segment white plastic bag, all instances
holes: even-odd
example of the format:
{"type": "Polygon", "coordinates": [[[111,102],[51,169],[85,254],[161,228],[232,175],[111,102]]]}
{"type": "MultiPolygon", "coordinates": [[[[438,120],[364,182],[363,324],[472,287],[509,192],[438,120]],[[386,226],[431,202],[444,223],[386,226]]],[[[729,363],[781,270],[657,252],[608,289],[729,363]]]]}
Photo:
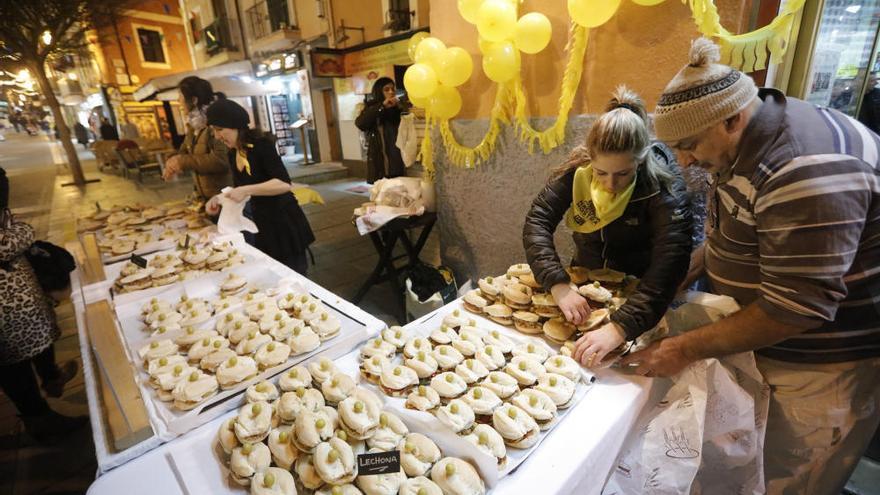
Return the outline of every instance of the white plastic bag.
{"type": "MultiPolygon", "coordinates": [[[[694,363],[667,384],[671,386],[657,405],[644,411],[625,443],[615,469],[606,484],[602,494],[660,494],[721,493],[758,494],[764,492],[763,465],[763,446],[769,400],[769,390],[756,367],[753,354],[749,352],[694,363]]],[[[690,292],[682,305],[667,313],[666,318],[671,336],[695,328],[729,315],[739,309],[731,298],[690,292]]]]}
{"type": "Polygon", "coordinates": [[[227,187],[220,191],[219,199],[221,210],[217,226],[219,234],[231,234],[246,231],[253,233],[257,233],[258,229],[254,222],[243,216],[243,210],[250,197],[245,198],[242,202],[236,202],[224,194],[232,188],[227,187]]]}

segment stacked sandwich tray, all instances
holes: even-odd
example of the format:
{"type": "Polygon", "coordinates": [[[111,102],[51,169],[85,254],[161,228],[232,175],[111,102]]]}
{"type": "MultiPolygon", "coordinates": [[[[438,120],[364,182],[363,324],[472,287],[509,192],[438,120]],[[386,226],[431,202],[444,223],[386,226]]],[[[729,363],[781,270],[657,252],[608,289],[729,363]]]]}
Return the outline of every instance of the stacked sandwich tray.
{"type": "Polygon", "coordinates": [[[433,429],[433,438],[455,446],[477,465],[481,474],[491,485],[511,472],[529,456],[546,436],[588,392],[595,377],[569,357],[559,353],[541,339],[520,334],[510,328],[464,313],[459,302],[450,304],[402,328],[387,328],[360,348],[360,374],[379,393],[386,396],[387,408],[408,422],[433,429]]]}
{"type": "MultiPolygon", "coordinates": [[[[221,415],[241,402],[241,395],[248,386],[276,375],[309,357],[319,354],[334,358],[347,353],[364,340],[378,333],[384,325],[376,319],[253,248],[243,243],[238,246],[245,261],[230,268],[155,288],[123,294],[113,297],[119,330],[143,397],[159,436],[167,440],[221,415]]],[[[156,257],[168,256],[157,252],[156,257]]]]}

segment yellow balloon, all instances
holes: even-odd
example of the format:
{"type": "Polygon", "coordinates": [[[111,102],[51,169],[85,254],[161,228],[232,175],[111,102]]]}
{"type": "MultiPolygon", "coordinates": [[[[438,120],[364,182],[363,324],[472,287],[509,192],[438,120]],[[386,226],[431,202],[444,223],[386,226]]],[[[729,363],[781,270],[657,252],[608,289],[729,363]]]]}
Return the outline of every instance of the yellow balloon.
{"type": "Polygon", "coordinates": [[[458,9],[463,18],[469,23],[474,24],[477,22],[477,11],[484,0],[458,0],[458,9]]]}
{"type": "Polygon", "coordinates": [[[410,102],[416,107],[426,109],[429,105],[430,101],[430,97],[423,97],[421,98],[415,97],[408,93],[408,98],[410,102]]]}
{"type": "Polygon", "coordinates": [[[539,52],[545,48],[550,40],[552,32],[552,27],[548,18],[544,14],[532,12],[523,16],[517,21],[515,33],[515,47],[525,53],[534,54],[539,52]]]}
{"type": "Polygon", "coordinates": [[[427,37],[418,44],[415,53],[415,62],[429,65],[436,70],[439,68],[439,61],[446,49],[445,44],[437,38],[433,37],[427,37]]]}
{"type": "Polygon", "coordinates": [[[635,3],[639,5],[646,6],[653,6],[658,5],[664,1],[666,0],[631,0],[635,3]]]}
{"type": "Polygon", "coordinates": [[[433,115],[441,119],[449,119],[458,114],[461,108],[462,104],[461,96],[456,88],[443,85],[439,85],[433,96],[430,99],[430,105],[433,115]]]}
{"type": "Polygon", "coordinates": [[[484,39],[485,38],[479,37],[478,38],[478,45],[479,51],[483,54],[487,53],[488,51],[494,43],[484,39]]]}
{"type": "Polygon", "coordinates": [[[496,82],[505,82],[513,78],[518,72],[520,68],[520,53],[514,46],[512,42],[504,41],[492,45],[484,56],[482,63],[483,69],[488,78],[496,82]]]}
{"type": "Polygon", "coordinates": [[[440,59],[440,67],[438,73],[439,80],[443,85],[451,87],[456,87],[462,84],[468,80],[472,74],[473,66],[472,60],[470,54],[465,50],[459,47],[452,47],[447,49],[440,59]]]}
{"type": "Polygon", "coordinates": [[[568,0],[568,9],[570,16],[574,22],[584,27],[591,28],[600,26],[609,20],[615,13],[620,6],[621,0],[568,0]]]}
{"type": "Polygon", "coordinates": [[[417,63],[410,66],[406,71],[404,75],[404,86],[410,97],[421,98],[429,97],[436,91],[438,84],[436,73],[428,64],[417,63]]]}
{"type": "Polygon", "coordinates": [[[415,61],[415,56],[417,47],[421,41],[429,37],[428,33],[422,31],[415,34],[409,39],[408,46],[408,53],[411,60],[415,61]]]}
{"type": "Polygon", "coordinates": [[[480,36],[489,41],[497,42],[512,38],[514,35],[517,17],[517,8],[505,0],[484,0],[478,11],[477,20],[477,26],[480,36]]]}

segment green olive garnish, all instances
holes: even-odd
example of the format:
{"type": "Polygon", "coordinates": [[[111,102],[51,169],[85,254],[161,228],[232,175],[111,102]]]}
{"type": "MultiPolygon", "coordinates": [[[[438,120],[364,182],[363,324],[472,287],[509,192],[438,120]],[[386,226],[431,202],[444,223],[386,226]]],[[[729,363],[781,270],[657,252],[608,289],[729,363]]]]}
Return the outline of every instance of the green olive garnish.
{"type": "Polygon", "coordinates": [[[315,421],[315,427],[318,429],[323,429],[326,425],[326,421],[322,418],[320,418],[315,421]]]}
{"type": "Polygon", "coordinates": [[[482,395],[482,390],[478,388],[474,388],[472,392],[472,396],[476,399],[481,399],[483,394],[482,395]]]}
{"type": "Polygon", "coordinates": [[[363,412],[364,408],[364,403],[360,401],[356,401],[353,407],[353,409],[355,413],[359,413],[363,412]]]}
{"type": "Polygon", "coordinates": [[[242,446],[241,450],[242,454],[247,455],[251,453],[253,449],[253,445],[249,443],[247,443],[242,446]]]}
{"type": "Polygon", "coordinates": [[[448,463],[445,467],[445,472],[447,476],[451,476],[455,474],[455,467],[452,463],[448,463]]]}
{"type": "Polygon", "coordinates": [[[458,414],[459,410],[459,407],[457,403],[453,403],[449,406],[450,412],[452,412],[454,414],[458,414]]]}
{"type": "Polygon", "coordinates": [[[199,378],[199,374],[197,371],[190,373],[189,380],[190,382],[194,382],[198,380],[199,378]]]}
{"type": "Polygon", "coordinates": [[[264,474],[263,483],[264,487],[269,488],[270,488],[274,485],[275,481],[275,475],[270,472],[268,472],[264,474]]]}
{"type": "Polygon", "coordinates": [[[508,410],[508,415],[511,419],[515,419],[517,415],[516,409],[511,408],[509,409],[508,410]]]}

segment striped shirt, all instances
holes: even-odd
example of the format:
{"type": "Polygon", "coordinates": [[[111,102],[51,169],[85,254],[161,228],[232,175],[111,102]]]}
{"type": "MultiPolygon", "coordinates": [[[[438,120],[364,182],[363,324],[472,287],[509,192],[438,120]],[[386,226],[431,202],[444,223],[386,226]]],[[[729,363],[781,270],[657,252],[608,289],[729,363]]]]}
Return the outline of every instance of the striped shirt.
{"type": "Polygon", "coordinates": [[[807,329],[803,333],[757,352],[783,361],[822,363],[842,362],[880,356],[880,138],[857,121],[839,112],[787,97],[773,89],[761,89],[762,104],[742,135],[739,157],[730,171],[715,178],[710,199],[706,268],[714,292],[734,297],[742,306],[755,302],[774,320],[807,329]]]}

